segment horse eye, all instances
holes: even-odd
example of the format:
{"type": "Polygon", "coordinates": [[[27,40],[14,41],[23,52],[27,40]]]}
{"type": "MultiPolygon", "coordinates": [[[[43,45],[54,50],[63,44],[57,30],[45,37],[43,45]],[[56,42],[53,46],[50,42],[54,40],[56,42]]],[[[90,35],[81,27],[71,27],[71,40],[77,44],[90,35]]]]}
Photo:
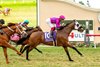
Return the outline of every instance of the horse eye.
{"type": "Polygon", "coordinates": [[[79,25],[80,24],[77,24],[77,28],[79,25]]]}

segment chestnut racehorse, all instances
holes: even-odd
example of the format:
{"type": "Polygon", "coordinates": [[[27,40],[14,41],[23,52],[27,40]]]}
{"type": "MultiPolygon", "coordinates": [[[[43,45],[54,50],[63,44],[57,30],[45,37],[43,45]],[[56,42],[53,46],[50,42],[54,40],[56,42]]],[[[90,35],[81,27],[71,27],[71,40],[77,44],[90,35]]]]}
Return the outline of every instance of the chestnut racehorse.
{"type": "Polygon", "coordinates": [[[10,14],[10,11],[13,10],[9,8],[5,8],[5,10],[0,10],[0,15],[1,13],[5,16],[6,16],[10,14]]]}
{"type": "MultiPolygon", "coordinates": [[[[83,27],[75,20],[72,21],[64,26],[61,27],[60,30],[57,30],[57,37],[56,35],[57,45],[55,46],[62,46],[64,49],[67,55],[68,55],[69,61],[73,61],[70,56],[68,49],[68,47],[69,47],[75,50],[78,54],[82,56],[82,54],[78,51],[76,47],[75,47],[69,43],[68,37],[72,30],[76,29],[77,30],[80,32],[83,32],[83,27]]],[[[22,54],[26,49],[26,60],[29,60],[28,55],[30,51],[34,48],[35,48],[42,43],[46,45],[48,45],[53,46],[53,42],[47,42],[45,41],[44,32],[40,31],[39,31],[32,33],[30,36],[29,40],[29,44],[23,49],[22,54]]]]}
{"type": "Polygon", "coordinates": [[[9,45],[10,36],[15,33],[21,34],[23,30],[22,27],[17,24],[13,23],[8,23],[8,25],[7,26],[3,26],[0,30],[3,32],[1,33],[0,31],[0,47],[4,48],[3,49],[4,55],[6,59],[6,63],[8,64],[9,63],[7,53],[7,48],[9,48],[17,52],[18,55],[20,55],[22,54],[18,51],[17,51],[15,47],[13,47],[10,43],[9,45]]]}

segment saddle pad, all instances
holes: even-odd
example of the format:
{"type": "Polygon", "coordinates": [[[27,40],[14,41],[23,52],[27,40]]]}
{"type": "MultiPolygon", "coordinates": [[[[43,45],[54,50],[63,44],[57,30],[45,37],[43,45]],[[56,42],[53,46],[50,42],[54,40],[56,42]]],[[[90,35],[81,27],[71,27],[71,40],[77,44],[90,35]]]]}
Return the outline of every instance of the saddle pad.
{"type": "MultiPolygon", "coordinates": [[[[44,34],[45,40],[47,42],[53,41],[53,38],[50,37],[50,33],[48,32],[44,32],[45,36],[44,34]]],[[[53,34],[54,39],[56,39],[56,32],[53,32],[54,36],[53,34]]]]}

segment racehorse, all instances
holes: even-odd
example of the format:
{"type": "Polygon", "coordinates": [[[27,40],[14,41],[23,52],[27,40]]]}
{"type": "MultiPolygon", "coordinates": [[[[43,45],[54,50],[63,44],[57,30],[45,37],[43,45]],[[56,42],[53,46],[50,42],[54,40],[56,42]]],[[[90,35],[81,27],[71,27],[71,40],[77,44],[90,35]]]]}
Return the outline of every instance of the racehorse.
{"type": "Polygon", "coordinates": [[[5,10],[0,10],[0,14],[1,13],[6,16],[10,14],[10,11],[13,10],[9,8],[5,8],[5,10]]]}
{"type": "Polygon", "coordinates": [[[21,55],[21,52],[17,51],[15,47],[13,47],[10,43],[9,45],[10,36],[15,33],[22,34],[23,29],[22,28],[20,25],[13,23],[8,23],[8,25],[6,26],[1,27],[0,31],[1,30],[3,32],[0,32],[0,47],[4,48],[3,49],[4,55],[6,59],[6,63],[8,64],[9,63],[8,58],[7,52],[7,48],[9,48],[17,52],[18,55],[21,55]]]}
{"type": "MultiPolygon", "coordinates": [[[[83,32],[84,30],[82,26],[75,20],[73,20],[73,21],[69,23],[64,26],[61,26],[60,30],[57,30],[56,41],[57,39],[57,45],[55,46],[62,46],[64,49],[67,55],[68,55],[69,61],[73,61],[70,56],[68,49],[68,47],[69,47],[75,50],[79,55],[83,56],[82,53],[79,52],[76,47],[75,47],[69,43],[68,37],[72,30],[76,29],[77,30],[80,32],[83,32]]],[[[42,43],[46,45],[53,46],[53,42],[46,42],[45,39],[45,35],[44,37],[45,33],[42,31],[38,31],[33,33],[30,35],[29,42],[29,44],[23,49],[22,54],[26,49],[26,60],[29,60],[28,55],[30,51],[34,48],[35,48],[42,43]]]]}

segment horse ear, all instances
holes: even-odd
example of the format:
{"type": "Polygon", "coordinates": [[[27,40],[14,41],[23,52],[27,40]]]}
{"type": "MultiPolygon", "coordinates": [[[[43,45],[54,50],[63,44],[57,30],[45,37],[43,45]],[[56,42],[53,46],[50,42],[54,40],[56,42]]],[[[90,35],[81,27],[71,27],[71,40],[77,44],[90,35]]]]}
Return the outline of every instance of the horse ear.
{"type": "Polygon", "coordinates": [[[77,19],[72,20],[75,22],[76,20],[77,19]]]}

